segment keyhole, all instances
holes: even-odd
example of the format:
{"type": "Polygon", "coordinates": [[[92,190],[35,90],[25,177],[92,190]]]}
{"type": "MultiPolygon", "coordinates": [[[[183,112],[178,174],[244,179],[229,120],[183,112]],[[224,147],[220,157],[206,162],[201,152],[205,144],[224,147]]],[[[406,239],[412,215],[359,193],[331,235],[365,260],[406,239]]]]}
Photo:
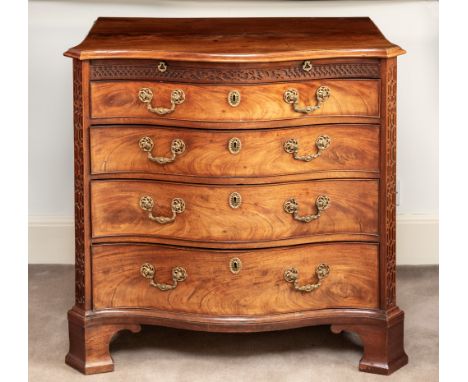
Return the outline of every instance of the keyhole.
{"type": "Polygon", "coordinates": [[[230,106],[235,107],[239,105],[240,103],[240,98],[241,98],[240,94],[237,90],[233,90],[229,92],[227,99],[230,106]]]}
{"type": "Polygon", "coordinates": [[[240,194],[238,192],[234,192],[230,194],[229,199],[229,203],[230,207],[235,209],[239,207],[240,206],[242,202],[242,198],[240,194]]]}
{"type": "Polygon", "coordinates": [[[238,258],[232,258],[230,261],[229,265],[230,271],[234,274],[236,274],[240,272],[242,267],[242,263],[240,259],[238,258]]]}
{"type": "Polygon", "coordinates": [[[228,150],[229,150],[231,154],[237,154],[240,152],[241,148],[241,142],[239,138],[233,137],[235,138],[231,138],[228,143],[228,150]]]}

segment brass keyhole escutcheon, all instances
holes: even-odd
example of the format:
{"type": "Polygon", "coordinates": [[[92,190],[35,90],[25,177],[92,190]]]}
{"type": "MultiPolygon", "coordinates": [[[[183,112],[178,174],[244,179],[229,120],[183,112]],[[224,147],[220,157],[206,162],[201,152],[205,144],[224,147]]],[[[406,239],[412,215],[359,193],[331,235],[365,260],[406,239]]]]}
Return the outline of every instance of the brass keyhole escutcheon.
{"type": "Polygon", "coordinates": [[[240,92],[236,90],[233,90],[228,93],[228,101],[229,105],[233,107],[236,107],[240,104],[241,98],[240,92]]]}
{"type": "Polygon", "coordinates": [[[228,149],[231,154],[235,155],[239,153],[241,149],[242,144],[240,139],[236,137],[234,137],[230,139],[228,143],[228,149]]]}
{"type": "Polygon", "coordinates": [[[242,265],[242,263],[240,259],[238,258],[233,258],[231,259],[229,264],[230,270],[233,274],[237,274],[241,271],[242,265]]]}
{"type": "Polygon", "coordinates": [[[230,194],[229,199],[229,204],[231,208],[235,209],[239,207],[241,207],[240,206],[242,202],[242,198],[239,192],[234,192],[230,194]]]}

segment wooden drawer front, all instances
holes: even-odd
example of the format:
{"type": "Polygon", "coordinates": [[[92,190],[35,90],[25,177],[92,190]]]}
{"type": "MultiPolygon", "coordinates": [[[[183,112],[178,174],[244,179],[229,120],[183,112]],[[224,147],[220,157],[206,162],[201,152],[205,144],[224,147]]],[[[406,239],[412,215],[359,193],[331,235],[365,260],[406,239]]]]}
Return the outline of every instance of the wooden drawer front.
{"type": "Polygon", "coordinates": [[[219,315],[255,315],[294,312],[317,309],[345,307],[354,308],[378,308],[378,244],[322,244],[262,250],[242,251],[216,251],[174,248],[149,245],[102,245],[93,247],[92,275],[93,279],[93,300],[95,309],[118,308],[152,308],[162,310],[219,315]],[[294,268],[298,271],[298,286],[317,283],[316,269],[321,263],[329,267],[329,275],[322,279],[320,287],[309,293],[295,290],[293,284],[285,280],[284,274],[287,269],[294,268]],[[177,283],[176,289],[162,291],[150,285],[151,279],[156,283],[172,285],[172,269],[176,267],[182,267],[186,273],[186,279],[177,283]],[[144,278],[140,272],[143,264],[151,264],[154,270],[154,277],[144,278]],[[233,257],[241,260],[240,271],[235,275],[230,269],[230,261],[233,257]]]}
{"type": "Polygon", "coordinates": [[[139,59],[135,60],[115,59],[94,60],[90,61],[90,79],[99,81],[108,80],[133,80],[217,84],[223,83],[238,84],[246,84],[280,82],[295,82],[302,80],[341,78],[380,78],[380,65],[377,59],[349,59],[325,59],[308,61],[309,65],[303,61],[251,63],[244,65],[234,65],[230,63],[217,63],[172,61],[163,63],[159,60],[151,60],[139,59]],[[309,66],[308,71],[303,68],[309,66]],[[160,70],[161,66],[164,70],[160,70]]]}
{"type": "Polygon", "coordinates": [[[379,80],[318,80],[298,83],[292,83],[232,86],[200,85],[177,83],[137,82],[138,81],[91,82],[91,118],[135,118],[152,120],[169,119],[192,121],[230,121],[234,122],[251,121],[265,121],[301,118],[308,115],[293,110],[293,106],[285,102],[283,98],[286,90],[293,88],[299,92],[299,106],[317,105],[316,90],[323,85],[330,89],[331,95],[319,109],[309,114],[311,116],[346,116],[379,117],[379,80]],[[146,88],[151,89],[153,96],[151,103],[153,107],[170,108],[171,92],[180,89],[186,94],[184,102],[177,105],[172,113],[161,115],[150,112],[145,104],[139,98],[139,90],[146,88]],[[233,108],[228,102],[228,93],[236,89],[240,94],[240,104],[233,108]]]}
{"type": "Polygon", "coordinates": [[[91,128],[91,167],[94,174],[126,172],[206,177],[268,177],[297,174],[307,174],[340,171],[356,171],[377,173],[379,160],[379,127],[360,125],[349,126],[337,125],[324,125],[317,127],[240,131],[219,131],[166,128],[155,128],[139,126],[112,127],[104,126],[91,128]],[[298,155],[321,154],[317,158],[307,161],[294,159],[293,154],[285,151],[285,144],[292,139],[296,139],[299,148],[298,155]],[[148,153],[139,146],[139,141],[145,137],[150,137],[153,147],[150,152],[153,157],[174,158],[172,163],[160,164],[148,158],[148,153]],[[171,146],[174,140],[182,140],[186,149],[179,155],[172,155],[171,146]],[[233,145],[229,150],[229,142],[237,138],[240,143],[240,149],[237,153],[233,145]],[[320,137],[330,139],[329,147],[316,141],[320,137]],[[324,148],[319,154],[319,147],[324,148]]]}
{"type": "Polygon", "coordinates": [[[333,181],[312,181],[274,185],[234,186],[187,185],[152,181],[94,181],[91,185],[92,215],[92,229],[94,238],[113,236],[134,236],[186,240],[192,242],[207,242],[218,246],[223,242],[239,243],[251,246],[256,242],[294,239],[300,239],[306,242],[315,236],[315,240],[360,239],[359,235],[371,235],[365,239],[377,239],[378,225],[378,180],[335,180],[333,181]],[[322,195],[327,196],[330,200],[328,209],[324,210],[319,218],[308,223],[295,220],[292,215],[284,211],[284,203],[293,197],[299,204],[299,215],[317,214],[316,199],[322,195]],[[181,214],[176,214],[173,223],[161,224],[150,220],[148,211],[143,210],[140,205],[141,197],[150,196],[154,202],[152,215],[171,217],[171,201],[175,198],[182,198],[185,203],[185,209],[181,214]],[[232,208],[229,203],[232,192],[239,192],[242,202],[238,208],[232,208]]]}

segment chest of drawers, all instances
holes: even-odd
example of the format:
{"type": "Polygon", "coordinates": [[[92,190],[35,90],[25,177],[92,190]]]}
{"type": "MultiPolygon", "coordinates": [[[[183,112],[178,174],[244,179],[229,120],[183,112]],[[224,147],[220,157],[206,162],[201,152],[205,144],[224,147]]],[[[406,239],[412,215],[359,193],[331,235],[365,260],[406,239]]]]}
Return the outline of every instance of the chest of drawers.
{"type": "Polygon", "coordinates": [[[371,373],[389,374],[407,363],[403,342],[403,312],[395,305],[396,56],[405,52],[385,39],[369,18],[157,19],[99,18],[83,43],[65,53],[73,59],[75,169],[76,291],[75,306],[68,312],[70,349],[65,362],[88,375],[113,370],[108,343],[119,330],[139,331],[142,324],[221,332],[248,332],[286,329],[311,325],[331,325],[332,332],[350,331],[359,334],[365,350],[358,368],[371,373]]]}

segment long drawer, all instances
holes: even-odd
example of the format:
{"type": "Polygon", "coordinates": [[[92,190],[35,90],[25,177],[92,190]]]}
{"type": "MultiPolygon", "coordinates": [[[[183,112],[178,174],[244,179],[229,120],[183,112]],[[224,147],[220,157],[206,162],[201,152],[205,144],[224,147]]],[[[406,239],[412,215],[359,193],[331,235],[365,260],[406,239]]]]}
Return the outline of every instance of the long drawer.
{"type": "Polygon", "coordinates": [[[309,115],[318,116],[345,116],[380,117],[379,102],[380,80],[340,80],[320,80],[291,83],[245,85],[200,85],[181,83],[166,83],[142,81],[105,81],[91,82],[91,118],[135,118],[152,120],[165,119],[172,119],[184,121],[218,121],[222,122],[267,121],[295,119],[309,115]]]}
{"type": "Polygon", "coordinates": [[[302,242],[329,240],[378,240],[378,180],[329,180],[274,184],[229,186],[184,184],[154,181],[109,180],[105,181],[92,181],[91,186],[91,198],[92,234],[94,238],[133,236],[148,239],[182,240],[189,243],[200,242],[218,246],[228,243],[254,247],[260,242],[271,242],[295,239],[302,242]]]}
{"type": "Polygon", "coordinates": [[[264,250],[246,251],[222,251],[187,249],[150,245],[95,245],[92,250],[93,303],[95,309],[132,308],[151,309],[219,315],[255,315],[294,312],[315,309],[346,307],[353,308],[378,308],[378,244],[349,244],[339,243],[288,247],[264,250]]]}
{"type": "Polygon", "coordinates": [[[319,176],[325,172],[360,172],[362,176],[376,174],[379,170],[379,127],[371,125],[325,125],[283,129],[218,131],[206,130],[125,125],[127,126],[96,126],[91,129],[90,143],[91,147],[91,168],[93,174],[135,173],[144,174],[177,175],[193,177],[217,177],[228,178],[251,177],[271,177],[303,174],[309,176],[315,174],[319,176]]]}

